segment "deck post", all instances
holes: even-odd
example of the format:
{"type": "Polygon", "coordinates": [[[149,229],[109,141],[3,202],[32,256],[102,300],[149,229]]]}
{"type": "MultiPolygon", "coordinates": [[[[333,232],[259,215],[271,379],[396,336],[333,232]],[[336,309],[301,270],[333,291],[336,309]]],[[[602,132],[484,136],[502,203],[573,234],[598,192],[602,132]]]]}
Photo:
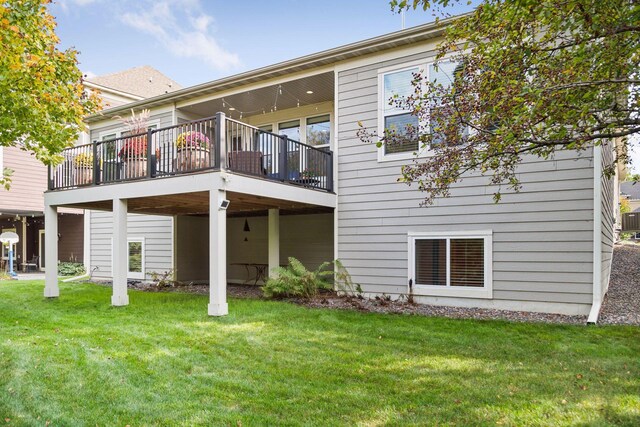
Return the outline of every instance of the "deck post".
{"type": "Polygon", "coordinates": [[[288,172],[288,139],[286,135],[282,135],[279,140],[278,160],[279,174],[279,179],[284,182],[285,182],[290,178],[288,172]]]}
{"type": "Polygon", "coordinates": [[[280,232],[279,209],[269,209],[268,212],[268,277],[272,275],[275,268],[279,267],[280,263],[280,232]]]}
{"type": "Polygon", "coordinates": [[[113,279],[112,290],[113,293],[111,301],[113,306],[124,306],[129,304],[129,300],[127,290],[128,250],[127,239],[127,199],[114,198],[113,201],[113,249],[112,272],[113,279]]]}
{"type": "Polygon", "coordinates": [[[226,190],[211,189],[210,192],[209,215],[209,273],[210,299],[208,307],[208,314],[211,316],[222,316],[228,314],[228,308],[226,292],[227,281],[226,230],[226,207],[221,207],[222,203],[226,200],[226,190]]]}
{"type": "Polygon", "coordinates": [[[221,112],[217,112],[215,116],[216,117],[215,134],[215,139],[217,151],[217,158],[218,166],[220,170],[225,170],[227,167],[227,152],[226,129],[226,117],[225,113],[221,112]]]}
{"type": "Polygon", "coordinates": [[[54,298],[59,296],[58,277],[58,228],[57,207],[45,204],[44,210],[45,230],[45,283],[44,296],[48,298],[54,298]]]}

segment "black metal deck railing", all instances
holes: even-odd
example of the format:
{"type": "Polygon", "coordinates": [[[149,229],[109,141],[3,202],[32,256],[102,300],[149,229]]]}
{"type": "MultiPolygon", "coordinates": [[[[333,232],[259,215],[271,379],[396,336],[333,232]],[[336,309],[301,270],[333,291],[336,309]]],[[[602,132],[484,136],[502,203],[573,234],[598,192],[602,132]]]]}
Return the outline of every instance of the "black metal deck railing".
{"type": "Polygon", "coordinates": [[[280,135],[274,134],[226,117],[222,112],[213,117],[197,120],[159,129],[150,129],[145,133],[125,136],[73,147],[63,151],[63,162],[49,169],[49,191],[155,178],[213,170],[226,170],[240,173],[263,179],[290,183],[319,190],[333,192],[333,155],[331,151],[307,145],[280,135]]]}

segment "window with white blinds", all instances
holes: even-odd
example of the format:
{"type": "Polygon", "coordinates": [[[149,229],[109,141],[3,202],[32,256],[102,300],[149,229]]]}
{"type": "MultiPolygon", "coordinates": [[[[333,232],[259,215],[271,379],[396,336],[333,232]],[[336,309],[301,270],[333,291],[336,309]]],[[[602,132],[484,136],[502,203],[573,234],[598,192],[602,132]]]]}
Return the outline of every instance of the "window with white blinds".
{"type": "Polygon", "coordinates": [[[473,296],[486,298],[491,296],[491,254],[492,240],[490,231],[480,231],[466,234],[462,232],[440,233],[409,233],[410,268],[409,279],[417,291],[423,290],[429,291],[421,294],[473,296]]]}

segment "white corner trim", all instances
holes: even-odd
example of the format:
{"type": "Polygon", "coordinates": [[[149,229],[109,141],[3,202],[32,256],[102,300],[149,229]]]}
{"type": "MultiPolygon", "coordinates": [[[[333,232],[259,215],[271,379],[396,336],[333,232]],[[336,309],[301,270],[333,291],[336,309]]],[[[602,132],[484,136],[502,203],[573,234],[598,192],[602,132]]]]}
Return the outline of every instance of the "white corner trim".
{"type": "Polygon", "coordinates": [[[414,280],[413,289],[413,295],[418,296],[436,296],[449,297],[468,298],[493,299],[493,249],[492,230],[469,230],[471,231],[411,232],[407,232],[408,240],[408,267],[407,290],[409,292],[409,280],[414,280]],[[481,288],[471,287],[453,287],[449,286],[449,254],[447,249],[447,286],[425,285],[419,285],[415,283],[415,242],[416,238],[457,238],[455,237],[470,238],[482,238],[484,241],[484,282],[485,286],[481,288]]]}
{"type": "Polygon", "coordinates": [[[3,151],[4,147],[0,145],[0,179],[3,175],[4,168],[3,157],[3,151]]]}
{"type": "Polygon", "coordinates": [[[338,201],[339,189],[339,139],[338,135],[339,125],[339,118],[338,109],[340,93],[339,88],[339,72],[334,68],[334,89],[333,118],[334,116],[333,126],[331,134],[332,138],[332,143],[331,150],[333,153],[333,191],[336,196],[336,202],[333,213],[333,256],[334,260],[339,259],[339,224],[338,220],[339,216],[339,205],[338,201]]]}
{"type": "Polygon", "coordinates": [[[602,196],[601,192],[602,168],[602,146],[594,146],[593,151],[593,168],[594,172],[593,181],[593,216],[594,220],[593,229],[593,286],[592,291],[593,301],[591,310],[588,317],[587,323],[597,323],[602,302],[602,252],[601,248],[602,230],[602,196]]]}

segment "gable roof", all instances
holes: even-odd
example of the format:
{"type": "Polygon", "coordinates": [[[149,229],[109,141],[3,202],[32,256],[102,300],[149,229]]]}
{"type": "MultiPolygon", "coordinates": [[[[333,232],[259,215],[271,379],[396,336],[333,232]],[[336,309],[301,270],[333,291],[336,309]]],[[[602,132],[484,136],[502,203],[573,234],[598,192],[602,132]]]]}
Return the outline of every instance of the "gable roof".
{"type": "Polygon", "coordinates": [[[102,87],[107,90],[112,89],[142,98],[150,98],[176,91],[183,88],[182,86],[159,71],[152,67],[145,65],[110,74],[88,78],[86,81],[102,87]]]}
{"type": "Polygon", "coordinates": [[[640,199],[640,182],[632,181],[628,181],[620,183],[620,193],[624,195],[628,195],[631,200],[635,200],[640,199]]]}
{"type": "MultiPolygon", "coordinates": [[[[148,108],[165,104],[171,101],[175,102],[200,96],[207,95],[247,84],[270,79],[297,72],[334,64],[345,60],[357,58],[378,52],[429,40],[443,34],[444,30],[452,21],[468,14],[464,14],[390,33],[334,48],[256,69],[179,90],[128,104],[121,108],[117,107],[105,111],[109,114],[117,114],[126,109],[135,108],[148,108]]],[[[103,119],[105,112],[86,116],[86,122],[94,122],[103,119]]]]}

